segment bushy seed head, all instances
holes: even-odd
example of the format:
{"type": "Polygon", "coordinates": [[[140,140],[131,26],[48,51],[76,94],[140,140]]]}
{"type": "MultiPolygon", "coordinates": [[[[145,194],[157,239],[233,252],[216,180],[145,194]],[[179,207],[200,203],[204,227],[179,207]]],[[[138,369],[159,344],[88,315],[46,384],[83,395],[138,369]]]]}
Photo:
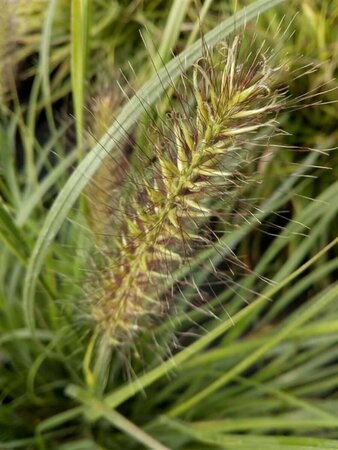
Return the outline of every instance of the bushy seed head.
{"type": "Polygon", "coordinates": [[[110,237],[106,241],[106,252],[96,281],[90,290],[91,313],[98,325],[117,345],[131,342],[136,334],[150,326],[152,321],[173,309],[171,288],[179,283],[178,269],[187,266],[200,249],[212,246],[217,233],[208,223],[214,216],[223,220],[223,229],[231,226],[231,210],[234,200],[247,181],[244,175],[245,167],[253,163],[257,155],[252,150],[252,143],[265,127],[275,128],[275,113],[284,106],[283,95],[275,88],[276,76],[279,69],[271,67],[265,54],[257,54],[243,60],[241,53],[241,38],[236,36],[230,44],[224,44],[212,51],[205,49],[204,55],[193,68],[192,73],[187,73],[183,76],[181,85],[175,88],[175,107],[165,117],[160,125],[154,123],[146,130],[150,149],[144,153],[153,157],[150,161],[140,153],[138,170],[128,175],[126,182],[128,195],[123,196],[116,202],[110,237]]]}

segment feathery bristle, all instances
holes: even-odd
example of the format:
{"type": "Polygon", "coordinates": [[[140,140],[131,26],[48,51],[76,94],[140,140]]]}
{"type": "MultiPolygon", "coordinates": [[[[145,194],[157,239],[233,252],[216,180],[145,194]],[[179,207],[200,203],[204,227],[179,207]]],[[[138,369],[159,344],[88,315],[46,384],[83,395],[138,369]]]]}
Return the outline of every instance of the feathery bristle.
{"type": "MultiPolygon", "coordinates": [[[[172,308],[170,287],[179,281],[175,273],[181,267],[189,263],[198,250],[214,245],[204,225],[213,217],[222,215],[246,181],[243,173],[246,166],[252,164],[257,155],[251,151],[248,142],[255,140],[264,127],[276,128],[275,113],[284,107],[284,97],[275,87],[279,68],[270,67],[267,56],[259,53],[243,61],[240,53],[241,39],[236,36],[230,45],[225,44],[212,51],[205,49],[204,55],[194,67],[193,73],[184,75],[181,87],[176,87],[175,94],[179,106],[168,113],[160,126],[153,124],[147,131],[153,159],[151,163],[140,158],[138,171],[128,181],[128,197],[123,195],[115,206],[118,211],[114,216],[115,220],[111,230],[111,237],[107,238],[104,262],[99,268],[100,275],[89,292],[92,314],[99,327],[110,336],[114,344],[123,344],[132,340],[137,333],[149,327],[153,319],[161,316],[172,308]],[[222,199],[222,207],[218,209],[214,201],[222,199]]],[[[224,218],[225,227],[230,219],[224,218]]]]}

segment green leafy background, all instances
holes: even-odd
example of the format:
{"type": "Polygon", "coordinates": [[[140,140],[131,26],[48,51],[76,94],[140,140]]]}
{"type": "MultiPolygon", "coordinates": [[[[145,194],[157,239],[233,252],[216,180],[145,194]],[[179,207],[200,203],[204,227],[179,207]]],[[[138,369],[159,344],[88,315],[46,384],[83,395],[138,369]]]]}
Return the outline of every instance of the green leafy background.
{"type": "MultiPolygon", "coordinates": [[[[173,0],[129,1],[88,0],[67,2],[62,0],[16,2],[16,8],[8,8],[9,1],[0,0],[4,18],[0,33],[1,82],[0,101],[0,382],[1,386],[0,448],[81,450],[134,448],[171,449],[338,449],[338,317],[337,250],[338,204],[337,111],[338,1],[282,0],[243,2],[173,0]],[[166,89],[201,56],[202,43],[199,39],[201,25],[206,43],[212,46],[238,30],[242,33],[246,21],[246,32],[268,42],[282,59],[286,54],[291,72],[312,63],[319,67],[297,79],[283,79],[293,97],[317,92],[318,105],[305,99],[300,109],[283,113],[280,127],[289,133],[279,137],[280,150],[258,169],[261,180],[252,196],[261,199],[259,227],[256,221],[242,223],[222,241],[249,259],[253,272],[237,280],[236,289],[225,289],[210,301],[222,306],[216,318],[206,321],[203,308],[166,319],[157,330],[158,336],[168,336],[172,331],[189,332],[193,322],[201,325],[197,334],[169,353],[164,346],[150,349],[145,337],[136,354],[123,355],[104,340],[94,341],[81,309],[82,289],[73,282],[82,278],[92,245],[87,233],[83,233],[85,201],[81,196],[92,175],[143,115],[145,104],[157,105],[166,89]],[[104,84],[112,91],[119,90],[116,80],[123,84],[120,67],[128,79],[130,100],[122,102],[107,120],[109,128],[94,148],[89,148],[90,103],[104,84]],[[302,147],[303,151],[290,151],[290,146],[302,147]]],[[[204,274],[196,271],[195,279],[202,282],[204,274]]],[[[206,256],[217,262],[217,251],[206,256]]]]}

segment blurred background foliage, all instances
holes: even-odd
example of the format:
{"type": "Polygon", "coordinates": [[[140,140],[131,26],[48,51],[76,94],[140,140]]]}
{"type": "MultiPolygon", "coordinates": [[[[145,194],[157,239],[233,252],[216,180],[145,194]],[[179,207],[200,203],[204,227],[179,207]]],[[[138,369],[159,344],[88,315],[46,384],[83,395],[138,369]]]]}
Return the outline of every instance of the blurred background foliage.
{"type": "MultiPolygon", "coordinates": [[[[204,318],[203,307],[167,320],[154,333],[163,344],[149,350],[146,337],[130,355],[120,354],[103,344],[92,349],[81,309],[82,287],[74,284],[88,265],[88,252],[92,245],[87,234],[78,232],[84,224],[83,208],[75,207],[52,245],[39,281],[34,312],[38,325],[34,337],[26,326],[23,311],[23,279],[31,253],[49,208],[77,163],[106,131],[123,103],[163,64],[198,39],[202,22],[203,34],[249,2],[168,0],[130,1],[0,0],[0,386],[0,448],[81,450],[134,448],[175,449],[338,449],[338,284],[337,230],[338,226],[338,135],[337,80],[338,54],[338,4],[336,0],[292,0],[268,11],[247,25],[245,33],[257,36],[257,44],[265,39],[291,71],[304,72],[303,66],[319,66],[297,78],[282,79],[292,97],[305,96],[300,108],[285,113],[280,117],[283,133],[278,138],[279,151],[262,150],[263,157],[254,169],[260,180],[250,195],[261,200],[260,223],[241,224],[226,240],[244,259],[253,272],[236,279],[234,287],[217,294],[217,318],[204,318]],[[166,337],[174,327],[178,334],[175,348],[166,337]],[[318,93],[317,103],[305,97],[308,92],[318,93]]],[[[203,283],[203,274],[197,273],[195,278],[203,283]]]]}

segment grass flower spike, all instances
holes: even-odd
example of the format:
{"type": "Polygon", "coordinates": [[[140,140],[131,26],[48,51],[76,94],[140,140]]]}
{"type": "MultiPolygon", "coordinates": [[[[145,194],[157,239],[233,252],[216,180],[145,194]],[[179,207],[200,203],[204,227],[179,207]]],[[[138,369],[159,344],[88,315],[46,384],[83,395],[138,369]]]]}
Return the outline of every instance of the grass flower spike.
{"type": "Polygon", "coordinates": [[[337,126],[338,52],[338,0],[254,0],[246,2],[161,0],[0,0],[0,448],[80,450],[119,449],[182,450],[221,448],[229,450],[268,449],[338,449],[337,405],[338,311],[338,130],[337,126]]]}
{"type": "MultiPolygon", "coordinates": [[[[176,88],[172,103],[176,106],[167,113],[160,125],[155,124],[147,128],[148,147],[143,153],[138,149],[139,162],[137,171],[128,177],[117,204],[110,206],[115,211],[106,242],[103,261],[97,271],[99,275],[89,293],[93,313],[98,326],[107,333],[115,344],[130,342],[141,330],[149,328],[153,320],[176,308],[172,301],[174,288],[179,281],[177,274],[178,269],[190,263],[196,252],[216,244],[220,231],[211,223],[215,218],[223,223],[223,230],[232,226],[231,212],[235,199],[247,183],[245,173],[248,166],[253,165],[258,153],[251,148],[263,128],[276,126],[275,113],[284,106],[283,95],[275,87],[279,70],[270,66],[268,56],[264,52],[244,58],[241,54],[241,38],[235,37],[230,45],[224,44],[211,52],[207,49],[191,73],[187,73],[176,88]],[[229,213],[225,214],[224,204],[228,206],[229,213]]],[[[188,276],[184,281],[191,284],[188,276]]]]}

